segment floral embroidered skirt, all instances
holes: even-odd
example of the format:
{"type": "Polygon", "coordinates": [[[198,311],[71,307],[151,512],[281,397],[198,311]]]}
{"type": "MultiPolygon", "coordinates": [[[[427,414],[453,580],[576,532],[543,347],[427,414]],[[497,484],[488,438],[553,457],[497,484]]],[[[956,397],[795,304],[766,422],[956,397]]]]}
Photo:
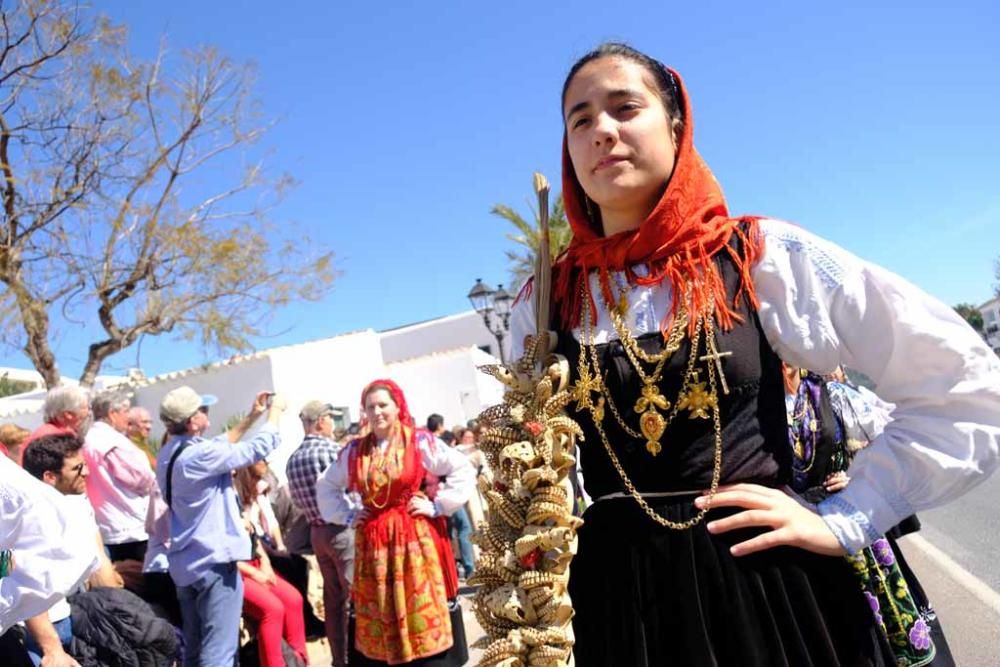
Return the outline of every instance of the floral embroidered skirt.
{"type": "MultiPolygon", "coordinates": [[[[740,531],[714,536],[707,532],[704,522],[690,530],[676,531],[656,526],[630,498],[600,501],[586,510],[576,555],[571,567],[570,593],[574,604],[575,660],[578,667],[627,665],[639,667],[669,665],[811,666],[927,664],[899,662],[890,637],[895,636],[876,621],[853,562],[841,557],[824,557],[786,546],[735,559],[728,548],[760,531],[740,531]]],[[[652,506],[669,520],[684,521],[694,515],[693,496],[651,499],[652,506]]],[[[906,631],[914,633],[915,645],[927,646],[916,615],[906,631]]],[[[938,651],[932,665],[952,664],[947,652],[938,651]]],[[[708,520],[733,513],[729,509],[710,512],[708,520]]]]}
{"type": "Polygon", "coordinates": [[[391,665],[408,663],[447,651],[454,643],[442,568],[433,526],[421,517],[413,518],[404,511],[387,513],[358,530],[356,543],[355,574],[352,595],[355,618],[355,649],[368,658],[391,665]]]}
{"type": "Polygon", "coordinates": [[[875,541],[871,546],[848,558],[854,569],[877,626],[890,643],[899,667],[918,667],[953,664],[953,659],[936,616],[923,591],[893,539],[886,537],[875,541]]]}

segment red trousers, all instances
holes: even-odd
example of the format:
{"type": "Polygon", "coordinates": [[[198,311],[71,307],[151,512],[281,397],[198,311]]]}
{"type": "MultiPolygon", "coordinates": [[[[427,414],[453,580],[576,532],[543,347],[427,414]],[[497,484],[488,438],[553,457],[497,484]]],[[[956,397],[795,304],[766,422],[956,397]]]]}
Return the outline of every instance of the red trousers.
{"type": "MultiPolygon", "coordinates": [[[[301,595],[290,583],[278,576],[275,584],[262,584],[244,575],[244,614],[258,622],[258,642],[261,667],[284,667],[285,663],[282,654],[282,637],[308,665],[305,632],[305,626],[302,609],[303,602],[301,595]]],[[[250,564],[259,568],[259,560],[252,560],[250,564]]]]}

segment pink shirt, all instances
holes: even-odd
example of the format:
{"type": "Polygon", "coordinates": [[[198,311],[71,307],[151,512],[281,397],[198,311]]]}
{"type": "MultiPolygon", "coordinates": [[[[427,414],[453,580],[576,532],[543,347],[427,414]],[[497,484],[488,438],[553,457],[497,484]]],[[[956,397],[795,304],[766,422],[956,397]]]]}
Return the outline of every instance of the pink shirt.
{"type": "Polygon", "coordinates": [[[94,509],[95,515],[102,537],[107,545],[147,540],[145,522],[151,488],[155,483],[155,475],[144,452],[126,437],[104,422],[98,421],[88,430],[83,451],[83,455],[88,465],[87,494],[94,509]]]}

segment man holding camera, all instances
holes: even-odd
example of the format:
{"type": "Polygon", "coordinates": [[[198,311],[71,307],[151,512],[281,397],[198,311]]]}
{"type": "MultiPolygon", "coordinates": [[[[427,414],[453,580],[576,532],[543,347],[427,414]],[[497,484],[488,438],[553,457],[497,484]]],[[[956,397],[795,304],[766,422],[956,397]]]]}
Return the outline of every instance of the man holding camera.
{"type": "Polygon", "coordinates": [[[278,421],[286,406],[285,400],[268,392],[258,393],[247,417],[231,430],[217,438],[207,439],[202,436],[209,427],[208,408],[217,401],[213,396],[200,396],[190,387],[183,386],[169,392],[160,403],[160,416],[171,438],[157,456],[157,481],[170,511],[169,572],[175,583],[182,612],[185,644],[185,665],[221,666],[235,664],[238,647],[239,625],[243,602],[243,586],[235,562],[251,558],[251,543],[240,516],[240,505],[232,483],[232,472],[262,459],[279,446],[278,421]],[[268,412],[267,422],[253,439],[239,441],[264,411],[268,412]]]}

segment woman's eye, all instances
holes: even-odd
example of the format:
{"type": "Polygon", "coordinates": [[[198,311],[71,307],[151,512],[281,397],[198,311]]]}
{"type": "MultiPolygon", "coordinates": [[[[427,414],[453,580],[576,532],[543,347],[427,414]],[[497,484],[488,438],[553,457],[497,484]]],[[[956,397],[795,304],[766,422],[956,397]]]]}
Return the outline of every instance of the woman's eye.
{"type": "Polygon", "coordinates": [[[589,118],[585,117],[579,117],[572,122],[572,128],[575,129],[585,126],[589,122],[589,118]]]}

